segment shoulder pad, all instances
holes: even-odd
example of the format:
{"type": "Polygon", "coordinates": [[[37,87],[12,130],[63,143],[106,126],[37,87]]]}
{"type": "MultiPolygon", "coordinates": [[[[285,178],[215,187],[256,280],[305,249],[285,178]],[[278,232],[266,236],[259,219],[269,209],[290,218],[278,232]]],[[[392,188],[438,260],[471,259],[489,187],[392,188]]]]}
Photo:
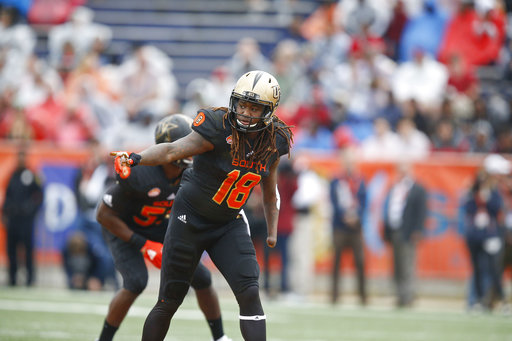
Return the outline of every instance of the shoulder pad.
{"type": "Polygon", "coordinates": [[[157,181],[161,178],[161,174],[159,171],[157,166],[138,166],[131,169],[131,173],[129,177],[125,179],[123,179],[118,176],[117,175],[117,179],[121,187],[126,190],[145,193],[149,189],[154,187],[160,181],[157,181]]]}
{"type": "Polygon", "coordinates": [[[224,118],[226,111],[219,109],[215,110],[211,109],[201,109],[198,113],[192,124],[192,129],[197,132],[210,141],[219,135],[218,132],[225,130],[225,125],[224,118]]]}

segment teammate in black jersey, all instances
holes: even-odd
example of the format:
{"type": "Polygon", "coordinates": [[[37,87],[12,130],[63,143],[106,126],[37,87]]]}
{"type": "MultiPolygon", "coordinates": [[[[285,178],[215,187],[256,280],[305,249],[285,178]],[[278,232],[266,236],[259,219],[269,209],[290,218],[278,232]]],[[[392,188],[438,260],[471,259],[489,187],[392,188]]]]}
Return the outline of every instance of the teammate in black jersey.
{"type": "MultiPolygon", "coordinates": [[[[123,277],[123,288],[119,290],[111,301],[99,341],[111,340],[137,297],[146,287],[148,280],[148,272],[145,264],[144,257],[160,269],[162,245],[168,224],[168,219],[179,185],[183,171],[192,160],[183,158],[177,161],[160,166],[149,167],[138,167],[132,171],[130,177],[125,179],[118,177],[116,184],[108,189],[98,207],[97,218],[104,228],[103,232],[113,256],[116,267],[123,277]]],[[[214,340],[230,341],[224,334],[220,309],[217,295],[211,284],[211,273],[200,262],[193,276],[191,284],[195,291],[199,305],[208,322],[214,340]]],[[[155,131],[155,143],[161,143],[174,141],[190,133],[192,120],[181,114],[175,114],[160,120],[155,131]]]]}
{"type": "Polygon", "coordinates": [[[193,167],[184,172],[180,189],[175,200],[171,216],[169,229],[164,244],[161,278],[158,301],[146,319],[142,340],[164,340],[172,317],[182,302],[191,282],[192,276],[202,254],[205,249],[230,286],[239,304],[240,327],[243,338],[248,341],[266,341],[266,320],[260,300],[258,284],[259,270],[254,247],[244,222],[239,214],[254,187],[261,183],[264,212],[267,225],[267,244],[273,248],[277,242],[278,199],[276,194],[277,170],[280,156],[289,153],[292,134],[289,128],[274,114],[280,98],[280,88],[274,76],[262,71],[251,71],[242,76],[237,82],[231,94],[229,108],[216,108],[199,111],[192,125],[193,132],[177,142],[158,144],[139,153],[111,152],[116,158],[116,171],[121,172],[125,166],[165,164],[194,155],[193,167]]]}

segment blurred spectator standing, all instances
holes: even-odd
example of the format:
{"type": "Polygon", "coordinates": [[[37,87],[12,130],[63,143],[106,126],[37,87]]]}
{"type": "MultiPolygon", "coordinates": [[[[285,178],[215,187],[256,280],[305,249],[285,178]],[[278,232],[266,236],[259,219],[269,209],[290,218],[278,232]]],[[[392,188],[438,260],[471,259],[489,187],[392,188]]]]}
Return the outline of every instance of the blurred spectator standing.
{"type": "Polygon", "coordinates": [[[289,241],[294,229],[295,217],[295,209],[292,202],[293,195],[297,189],[297,176],[289,159],[280,161],[278,177],[278,187],[280,199],[280,203],[277,238],[278,242],[275,248],[270,248],[266,245],[264,245],[265,270],[264,283],[265,292],[271,297],[276,294],[275,285],[273,285],[270,274],[270,258],[272,254],[279,254],[281,266],[280,269],[278,292],[281,294],[286,294],[290,292],[289,269],[289,241]]]}
{"type": "MultiPolygon", "coordinates": [[[[255,246],[256,252],[261,252],[258,256],[258,260],[264,262],[260,264],[260,268],[262,268],[265,275],[263,279],[264,283],[270,282],[271,271],[269,261],[267,254],[266,245],[267,227],[261,202],[262,194],[260,188],[256,187],[247,201],[247,203],[244,207],[244,212],[248,222],[251,238],[255,246]]],[[[278,238],[278,243],[280,242],[278,238]]]]}
{"type": "Polygon", "coordinates": [[[2,115],[0,117],[0,136],[4,139],[25,139],[29,140],[34,138],[35,133],[26,116],[21,108],[14,105],[14,100],[15,92],[11,89],[7,89],[0,93],[0,111],[2,115]]]}
{"type": "Polygon", "coordinates": [[[480,90],[479,83],[476,75],[474,66],[470,65],[464,64],[463,58],[459,55],[452,55],[449,59],[447,64],[449,76],[448,81],[448,91],[459,101],[475,99],[477,97],[480,90]]]}
{"type": "Polygon", "coordinates": [[[76,106],[77,115],[80,120],[81,132],[72,137],[68,138],[84,141],[99,140],[106,146],[115,149],[118,147],[118,138],[120,126],[126,123],[127,118],[126,112],[120,103],[120,91],[115,71],[111,68],[102,66],[99,61],[99,55],[95,52],[90,52],[83,57],[77,67],[71,71],[66,80],[65,85],[64,93],[57,99],[71,111],[76,106]]]}
{"type": "Polygon", "coordinates": [[[280,85],[281,91],[281,96],[278,111],[278,116],[284,120],[288,124],[293,125],[292,120],[296,120],[296,110],[304,100],[311,87],[307,78],[305,67],[301,60],[301,52],[299,44],[293,40],[286,39],[279,42],[275,48],[272,57],[272,71],[280,85]]]}
{"type": "Polygon", "coordinates": [[[296,159],[294,162],[294,168],[298,175],[297,182],[297,189],[292,198],[292,203],[296,210],[296,219],[293,233],[290,239],[289,249],[291,250],[290,259],[290,274],[291,290],[300,297],[304,297],[311,293],[314,286],[314,234],[317,205],[323,200],[325,193],[322,192],[326,185],[320,177],[311,167],[305,159],[296,159]]]}
{"type": "Polygon", "coordinates": [[[394,281],[397,307],[411,307],[416,297],[416,276],[415,272],[416,266],[416,254],[417,246],[423,235],[428,208],[427,203],[427,193],[424,187],[414,179],[410,163],[398,163],[396,170],[396,179],[389,191],[384,206],[384,238],[392,246],[393,260],[393,277],[394,281]]]}
{"type": "MultiPolygon", "coordinates": [[[[398,59],[400,62],[411,61],[414,57],[415,51],[419,48],[429,55],[437,57],[445,32],[447,21],[449,17],[443,11],[438,4],[439,1],[433,0],[426,0],[417,2],[422,4],[421,12],[410,17],[403,30],[400,40],[400,44],[398,54],[398,59]]],[[[410,4],[410,1],[405,2],[410,4]]]]}
{"type": "Polygon", "coordinates": [[[379,107],[383,107],[386,99],[385,90],[389,89],[391,79],[396,67],[394,62],[380,52],[379,49],[364,44],[362,45],[354,45],[350,53],[346,62],[338,64],[333,70],[326,71],[322,76],[321,81],[328,98],[332,101],[338,100],[342,102],[347,112],[347,123],[351,125],[356,132],[360,125],[369,125],[372,119],[377,115],[379,107]]]}
{"type": "Polygon", "coordinates": [[[310,96],[299,104],[294,116],[289,119],[288,124],[295,126],[298,131],[303,130],[308,130],[313,122],[319,127],[330,130],[331,128],[331,119],[330,110],[322,87],[316,85],[312,87],[310,96]]]}
{"type": "Polygon", "coordinates": [[[244,210],[248,220],[252,238],[257,250],[262,250],[263,254],[261,267],[264,273],[263,280],[263,286],[268,298],[274,298],[281,294],[287,294],[296,288],[291,288],[290,281],[290,241],[294,228],[296,211],[292,199],[297,189],[297,175],[294,170],[291,161],[281,159],[280,163],[278,177],[278,185],[280,210],[278,225],[278,242],[275,248],[270,248],[265,244],[266,234],[266,223],[264,217],[263,207],[261,205],[261,192],[258,187],[254,191],[248,200],[244,210]],[[273,265],[273,255],[278,254],[280,262],[279,274],[278,278],[273,275],[274,270],[273,265]]]}
{"type": "Polygon", "coordinates": [[[336,0],[329,0],[325,1],[319,1],[317,8],[306,18],[303,21],[300,30],[301,34],[305,39],[310,40],[326,35],[326,33],[334,31],[332,25],[337,25],[336,21],[337,21],[338,4],[336,0]]]}
{"type": "Polygon", "coordinates": [[[158,95],[158,90],[159,76],[156,69],[151,64],[149,52],[145,45],[135,47],[132,58],[132,64],[127,73],[123,73],[123,77],[121,81],[122,102],[128,114],[128,118],[130,122],[142,121],[147,117],[151,118],[151,116],[156,114],[151,106],[153,100],[157,99],[158,95]]]}
{"type": "Polygon", "coordinates": [[[497,187],[498,175],[511,173],[511,163],[498,154],[489,154],[484,160],[482,169],[477,173],[474,181],[468,192],[463,208],[465,215],[465,225],[466,241],[473,270],[470,284],[469,301],[469,309],[475,308],[479,305],[486,310],[492,310],[495,301],[504,301],[505,297],[502,282],[502,268],[504,244],[503,198],[497,187]]]}
{"type": "Polygon", "coordinates": [[[352,253],[357,276],[358,291],[360,303],[364,306],[367,302],[366,280],[364,256],[364,248],[362,232],[362,220],[366,205],[366,187],[363,179],[356,169],[354,151],[349,149],[340,152],[340,162],[343,168],[343,172],[334,177],[330,182],[330,202],[332,206],[332,226],[333,262],[331,276],[331,302],[334,304],[338,302],[341,273],[340,267],[343,254],[348,248],[352,253]]]}
{"type": "MultiPolygon", "coordinates": [[[[23,76],[21,78],[13,101],[15,105],[25,109],[27,111],[32,108],[40,106],[48,100],[48,98],[61,91],[63,86],[62,81],[57,72],[47,64],[45,60],[33,54],[28,58],[23,76]]],[[[31,122],[37,119],[36,117],[28,117],[31,122]]]]}
{"type": "Polygon", "coordinates": [[[392,84],[392,88],[395,96],[398,102],[404,102],[411,99],[415,99],[421,109],[429,112],[439,108],[441,101],[446,90],[448,79],[448,72],[445,66],[437,61],[435,58],[427,54],[421,47],[417,47],[414,51],[414,56],[413,60],[404,62],[398,66],[392,84]]]}
{"type": "MultiPolygon", "coordinates": [[[[212,89],[211,84],[208,79],[202,78],[196,78],[191,81],[187,86],[185,90],[185,95],[184,102],[181,109],[182,113],[191,118],[195,118],[199,109],[211,106],[210,98],[209,93],[212,89]]],[[[225,98],[230,96],[226,96],[225,98]]]]}
{"type": "Polygon", "coordinates": [[[98,49],[98,43],[105,47],[109,44],[112,37],[112,31],[108,26],[93,22],[94,13],[90,8],[79,6],[74,9],[69,21],[63,24],[53,26],[48,35],[48,39],[49,61],[52,66],[58,69],[72,69],[80,64],[81,60],[90,52],[94,49],[98,49]]]}
{"type": "Polygon", "coordinates": [[[7,250],[9,266],[9,285],[13,286],[17,285],[18,267],[20,260],[24,260],[26,273],[25,284],[28,286],[34,285],[36,268],[34,257],[34,221],[43,201],[43,191],[40,177],[26,165],[26,156],[27,148],[22,141],[19,147],[17,165],[9,180],[4,200],[2,211],[2,220],[7,230],[7,250]]]}
{"type": "Polygon", "coordinates": [[[211,103],[207,105],[217,107],[225,106],[226,104],[224,99],[229,97],[233,89],[233,85],[236,81],[225,66],[222,65],[215,68],[211,73],[208,79],[209,87],[206,91],[207,101],[211,103]]]}
{"type": "Polygon", "coordinates": [[[14,7],[0,7],[0,91],[2,92],[9,88],[17,89],[18,83],[24,73],[27,62],[34,50],[36,42],[35,34],[32,28],[25,22],[18,9],[14,7]]]}
{"type": "MultiPolygon", "coordinates": [[[[504,229],[503,231],[504,235],[503,266],[503,272],[512,270],[512,173],[508,173],[502,177],[499,183],[499,188],[504,200],[504,219],[503,217],[504,225],[504,229]]],[[[509,292],[505,292],[506,297],[505,298],[509,305],[510,303],[510,299],[512,294],[509,292]]],[[[504,289],[512,283],[509,280],[508,285],[503,284],[504,289]]]]}
{"type": "MultiPolygon", "coordinates": [[[[114,173],[108,152],[95,140],[91,145],[92,153],[93,157],[89,159],[87,163],[82,166],[76,180],[76,192],[79,209],[79,221],[77,230],[74,234],[80,234],[82,238],[87,245],[87,253],[89,258],[91,258],[91,263],[95,263],[91,272],[99,283],[101,288],[107,285],[116,290],[118,289],[119,285],[117,278],[117,274],[110,251],[102,235],[102,228],[96,219],[96,208],[106,188],[115,182],[114,173]]],[[[72,255],[74,250],[70,247],[67,251],[72,255]]],[[[73,244],[78,244],[78,236],[73,244]]],[[[81,252],[81,257],[85,257],[85,252],[81,252]]]]}
{"type": "Polygon", "coordinates": [[[341,63],[346,61],[352,42],[351,36],[347,33],[342,25],[333,22],[326,25],[323,31],[312,37],[309,43],[310,46],[314,55],[313,63],[315,68],[317,68],[322,71],[328,72],[341,63]]]}
{"type": "Polygon", "coordinates": [[[157,121],[169,114],[176,113],[179,107],[177,102],[178,86],[176,79],[172,71],[173,61],[161,50],[151,45],[143,44],[136,44],[132,53],[119,67],[117,71],[119,76],[120,85],[121,103],[127,114],[127,122],[118,129],[118,145],[125,149],[142,148],[153,144],[153,134],[157,121]]]}
{"type": "Polygon", "coordinates": [[[345,0],[341,1],[338,1],[336,11],[336,20],[342,22],[350,35],[360,34],[363,27],[368,27],[372,35],[380,37],[385,33],[391,19],[392,13],[392,2],[384,2],[377,0],[345,0]]]}
{"type": "Polygon", "coordinates": [[[229,97],[233,88],[234,80],[226,66],[221,65],[215,68],[211,73],[209,78],[197,78],[191,81],[187,86],[185,90],[185,97],[183,105],[181,107],[181,113],[182,113],[192,118],[195,118],[199,109],[209,107],[219,107],[226,106],[224,99],[229,97]]]}
{"type": "Polygon", "coordinates": [[[386,55],[392,59],[396,61],[398,59],[398,55],[401,46],[400,43],[402,36],[404,28],[408,21],[408,16],[405,9],[403,0],[397,0],[393,8],[393,13],[389,24],[383,36],[386,42],[386,55]]]}
{"type": "Polygon", "coordinates": [[[236,46],[236,51],[234,54],[226,64],[227,68],[235,80],[247,72],[253,70],[259,70],[266,71],[270,70],[270,66],[271,64],[267,57],[262,54],[258,41],[250,37],[247,37],[240,39],[236,46]]]}
{"type": "Polygon", "coordinates": [[[438,59],[446,64],[453,55],[460,55],[465,65],[488,65],[497,61],[505,36],[505,17],[501,8],[497,7],[494,1],[461,0],[457,11],[449,21],[439,52],[438,59]]]}

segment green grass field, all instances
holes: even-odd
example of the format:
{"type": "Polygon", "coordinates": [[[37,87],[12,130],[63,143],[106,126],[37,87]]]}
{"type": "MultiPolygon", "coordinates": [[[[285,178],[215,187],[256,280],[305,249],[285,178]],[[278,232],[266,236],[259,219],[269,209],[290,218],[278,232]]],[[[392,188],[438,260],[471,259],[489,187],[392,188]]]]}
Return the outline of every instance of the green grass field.
{"type": "MultiPolygon", "coordinates": [[[[387,305],[372,304],[365,308],[346,304],[334,307],[324,303],[298,303],[264,300],[264,306],[267,317],[267,332],[269,341],[374,341],[378,340],[387,341],[494,341],[512,340],[512,317],[501,314],[472,315],[465,313],[463,309],[452,309],[440,307],[419,307],[408,310],[397,310],[387,305]]],[[[73,292],[63,289],[41,289],[11,288],[1,287],[0,292],[0,340],[7,341],[13,340],[20,341],[55,340],[93,341],[98,335],[112,292],[73,292]]],[[[210,333],[193,295],[189,294],[174,319],[166,340],[171,341],[210,341],[210,333]]],[[[156,298],[155,293],[144,293],[136,302],[117,334],[116,340],[123,341],[140,340],[141,331],[145,318],[156,298]]],[[[238,325],[238,313],[234,298],[225,294],[221,294],[221,303],[226,333],[235,341],[242,341],[238,325]]]]}

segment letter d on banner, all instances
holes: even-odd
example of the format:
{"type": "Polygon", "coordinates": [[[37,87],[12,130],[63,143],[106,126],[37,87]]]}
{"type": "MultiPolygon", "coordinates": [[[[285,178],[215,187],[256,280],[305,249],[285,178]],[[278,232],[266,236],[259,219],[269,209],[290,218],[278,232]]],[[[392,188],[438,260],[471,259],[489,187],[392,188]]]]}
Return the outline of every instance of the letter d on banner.
{"type": "Polygon", "coordinates": [[[74,222],[77,214],[77,206],[74,192],[66,185],[58,183],[51,183],[47,185],[45,192],[45,204],[44,219],[47,230],[53,233],[65,230],[74,222]]]}

